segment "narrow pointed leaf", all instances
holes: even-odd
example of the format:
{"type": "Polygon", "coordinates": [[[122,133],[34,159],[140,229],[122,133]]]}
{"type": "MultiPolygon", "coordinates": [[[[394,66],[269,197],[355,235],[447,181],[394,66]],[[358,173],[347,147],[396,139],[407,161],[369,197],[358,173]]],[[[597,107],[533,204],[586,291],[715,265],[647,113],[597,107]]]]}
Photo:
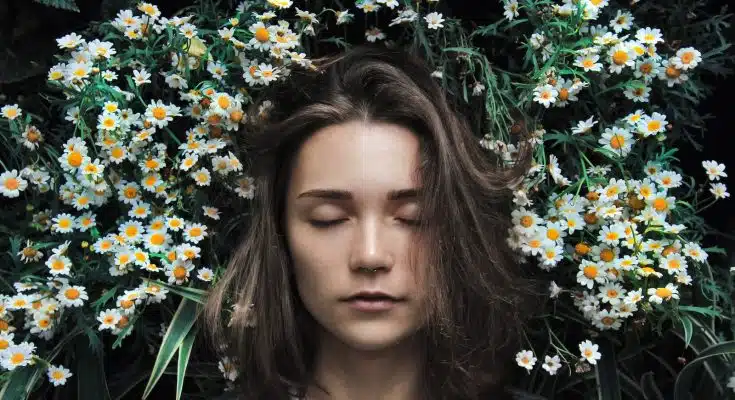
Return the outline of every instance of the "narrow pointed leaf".
{"type": "Polygon", "coordinates": [[[174,315],[167,331],[163,338],[151,375],[143,394],[143,399],[147,398],[156,384],[164,373],[169,363],[191,329],[196,319],[197,303],[184,297],[174,315]]]}
{"type": "Polygon", "coordinates": [[[181,395],[182,393],[184,380],[186,375],[186,371],[192,348],[198,329],[196,328],[191,329],[180,346],[179,351],[177,375],[176,400],[181,399],[181,395]]]}

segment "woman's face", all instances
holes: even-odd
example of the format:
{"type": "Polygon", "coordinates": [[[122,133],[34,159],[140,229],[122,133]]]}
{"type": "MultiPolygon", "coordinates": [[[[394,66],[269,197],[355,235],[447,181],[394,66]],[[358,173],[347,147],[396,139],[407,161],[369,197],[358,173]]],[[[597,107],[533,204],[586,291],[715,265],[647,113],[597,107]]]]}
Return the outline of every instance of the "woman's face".
{"type": "Polygon", "coordinates": [[[418,244],[415,226],[410,223],[418,218],[419,199],[416,195],[388,196],[396,191],[419,188],[420,182],[414,181],[414,174],[419,164],[419,140],[411,131],[394,124],[351,122],[322,128],[307,139],[297,154],[287,194],[286,229],[298,292],[306,308],[326,332],[350,347],[362,350],[381,350],[415,334],[422,324],[425,293],[420,275],[424,266],[422,251],[415,270],[409,266],[409,249],[418,244]],[[384,309],[374,303],[349,302],[346,298],[362,291],[382,292],[403,300],[389,303],[384,309]],[[314,224],[333,221],[334,225],[318,226],[314,224]]]}

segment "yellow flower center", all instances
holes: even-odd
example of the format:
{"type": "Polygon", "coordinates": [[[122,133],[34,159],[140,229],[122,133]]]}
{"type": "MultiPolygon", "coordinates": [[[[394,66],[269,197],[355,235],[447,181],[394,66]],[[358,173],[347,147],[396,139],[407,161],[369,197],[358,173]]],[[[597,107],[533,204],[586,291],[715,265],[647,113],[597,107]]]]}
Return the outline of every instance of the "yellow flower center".
{"type": "Polygon", "coordinates": [[[182,279],[186,277],[187,269],[181,266],[178,266],[173,269],[173,274],[176,279],[182,279]]]}
{"type": "Polygon", "coordinates": [[[670,298],[672,295],[672,291],[669,289],[664,287],[662,288],[657,288],[655,292],[656,295],[661,298],[666,299],[670,298]]]}
{"type": "Polygon", "coordinates": [[[667,210],[668,206],[668,205],[665,199],[661,198],[658,198],[654,200],[652,204],[654,209],[659,212],[667,210]]]}
{"type": "Polygon", "coordinates": [[[622,135],[616,134],[610,138],[610,146],[614,149],[618,150],[622,148],[623,147],[625,143],[625,139],[622,135]]]}
{"type": "Polygon", "coordinates": [[[73,167],[78,167],[81,165],[82,161],[82,156],[80,152],[76,151],[73,151],[68,154],[67,159],[68,164],[73,167]]]}
{"type": "Polygon", "coordinates": [[[668,77],[674,79],[678,78],[681,75],[681,71],[672,66],[670,66],[666,68],[665,73],[667,76],[668,77]]]}
{"type": "Polygon", "coordinates": [[[19,181],[15,178],[11,178],[13,177],[9,178],[5,181],[5,186],[10,190],[17,190],[19,186],[19,181]]]}
{"type": "Polygon", "coordinates": [[[14,353],[10,358],[12,364],[15,365],[21,364],[25,359],[25,354],[21,353],[14,353]]]}
{"type": "Polygon", "coordinates": [[[217,100],[217,104],[221,107],[219,108],[225,109],[229,108],[231,104],[231,102],[227,96],[219,96],[217,100]]]}
{"type": "Polygon", "coordinates": [[[589,265],[583,268],[583,275],[589,279],[593,279],[597,277],[598,273],[598,268],[594,265],[589,265]]]}
{"type": "Polygon", "coordinates": [[[627,51],[621,50],[616,50],[612,57],[614,63],[618,65],[624,65],[628,60],[628,55],[627,51]]]}
{"type": "Polygon", "coordinates": [[[155,245],[159,246],[163,244],[165,240],[165,236],[163,234],[157,233],[153,233],[150,238],[150,242],[155,245]]]}
{"type": "Polygon", "coordinates": [[[165,108],[161,107],[154,107],[152,110],[152,114],[156,119],[161,120],[165,119],[167,114],[165,108]]]}
{"type": "Polygon", "coordinates": [[[254,35],[257,40],[261,42],[265,42],[269,40],[270,36],[269,37],[269,32],[266,28],[262,27],[257,28],[254,35]]]}

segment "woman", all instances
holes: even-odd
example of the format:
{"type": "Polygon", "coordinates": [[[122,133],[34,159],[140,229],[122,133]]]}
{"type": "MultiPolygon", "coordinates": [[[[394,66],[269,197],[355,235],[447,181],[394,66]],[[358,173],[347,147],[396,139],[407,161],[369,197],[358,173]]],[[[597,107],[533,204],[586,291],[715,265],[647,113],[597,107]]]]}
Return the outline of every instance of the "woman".
{"type": "Polygon", "coordinates": [[[205,325],[213,343],[226,344],[225,355],[237,358],[238,376],[236,394],[246,399],[461,399],[504,398],[501,390],[523,319],[529,314],[534,294],[506,245],[509,187],[523,175],[527,157],[513,169],[498,169],[478,145],[465,119],[454,109],[422,60],[403,51],[373,46],[360,46],[334,57],[315,60],[315,71],[295,72],[269,95],[276,104],[260,130],[245,134],[246,158],[251,159],[257,192],[247,234],[235,252],[225,273],[213,289],[204,311],[205,325]],[[230,317],[222,303],[232,298],[235,310],[230,317]]]}

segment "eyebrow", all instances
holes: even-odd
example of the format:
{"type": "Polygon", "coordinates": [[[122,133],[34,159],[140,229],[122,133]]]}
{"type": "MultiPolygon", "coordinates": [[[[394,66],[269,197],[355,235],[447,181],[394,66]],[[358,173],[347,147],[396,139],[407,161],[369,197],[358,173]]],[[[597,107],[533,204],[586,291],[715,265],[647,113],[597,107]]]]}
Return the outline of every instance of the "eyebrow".
{"type": "MultiPolygon", "coordinates": [[[[350,200],[354,198],[351,192],[343,190],[329,189],[313,189],[304,192],[298,195],[297,198],[309,197],[340,200],[350,200]]],[[[408,189],[402,189],[389,191],[386,197],[389,200],[395,200],[415,198],[420,197],[422,190],[421,188],[410,188],[408,189]]]]}

